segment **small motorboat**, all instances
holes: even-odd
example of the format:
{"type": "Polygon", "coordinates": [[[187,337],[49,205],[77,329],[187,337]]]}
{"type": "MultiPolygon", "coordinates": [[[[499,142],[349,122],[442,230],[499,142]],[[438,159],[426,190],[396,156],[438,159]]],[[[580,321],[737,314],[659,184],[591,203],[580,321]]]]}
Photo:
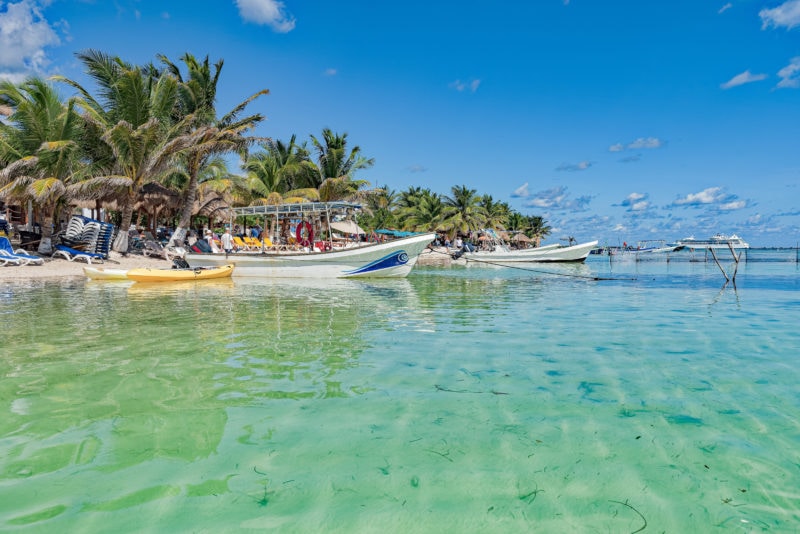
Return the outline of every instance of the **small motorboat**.
{"type": "Polygon", "coordinates": [[[233,264],[229,264],[217,267],[201,268],[175,269],[165,269],[143,268],[131,269],[127,271],[127,278],[139,282],[164,282],[187,281],[214,279],[231,277],[234,268],[233,264]]]}
{"type": "Polygon", "coordinates": [[[126,269],[118,269],[98,267],[87,267],[89,266],[83,268],[85,275],[92,280],[130,280],[127,276],[128,270],[126,269]]]}

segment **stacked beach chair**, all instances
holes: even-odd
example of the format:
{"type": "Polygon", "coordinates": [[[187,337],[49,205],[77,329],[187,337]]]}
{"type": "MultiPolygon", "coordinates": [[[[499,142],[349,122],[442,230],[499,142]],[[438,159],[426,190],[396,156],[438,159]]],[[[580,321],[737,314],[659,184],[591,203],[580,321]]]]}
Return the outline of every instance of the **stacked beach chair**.
{"type": "Polygon", "coordinates": [[[56,245],[54,255],[59,255],[71,261],[81,259],[90,264],[92,260],[101,261],[107,259],[109,254],[115,233],[115,225],[74,214],[71,218],[65,231],[60,237],[61,243],[56,245]]]}

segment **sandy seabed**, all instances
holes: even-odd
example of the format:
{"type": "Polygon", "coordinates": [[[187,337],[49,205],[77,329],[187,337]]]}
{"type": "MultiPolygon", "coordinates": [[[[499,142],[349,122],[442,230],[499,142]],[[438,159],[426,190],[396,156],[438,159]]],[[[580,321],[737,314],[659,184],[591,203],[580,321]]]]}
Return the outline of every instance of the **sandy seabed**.
{"type": "MultiPolygon", "coordinates": [[[[44,265],[0,266],[0,282],[41,279],[55,279],[71,277],[85,276],[83,268],[90,264],[83,261],[69,261],[60,257],[54,258],[44,257],[44,265]]],[[[165,259],[151,257],[135,254],[122,255],[112,251],[109,255],[109,259],[102,263],[94,262],[90,266],[118,269],[147,268],[170,268],[173,264],[165,259]]]]}

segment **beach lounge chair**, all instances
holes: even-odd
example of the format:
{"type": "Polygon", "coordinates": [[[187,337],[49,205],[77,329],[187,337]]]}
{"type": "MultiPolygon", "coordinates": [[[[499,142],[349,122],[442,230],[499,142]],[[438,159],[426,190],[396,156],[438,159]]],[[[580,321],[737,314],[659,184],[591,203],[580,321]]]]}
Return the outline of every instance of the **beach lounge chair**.
{"type": "Polygon", "coordinates": [[[90,264],[94,262],[103,263],[105,258],[103,254],[79,250],[72,248],[62,244],[55,245],[56,250],[53,253],[53,257],[60,256],[70,261],[80,260],[85,261],[90,264]]]}
{"type": "Polygon", "coordinates": [[[17,265],[41,265],[45,262],[41,257],[29,254],[23,249],[14,250],[8,238],[4,236],[0,236],[0,257],[12,264],[14,259],[17,265]]]}
{"type": "Polygon", "coordinates": [[[162,244],[156,240],[146,239],[144,242],[143,254],[148,257],[155,257],[162,258],[166,259],[164,248],[162,244]]]}
{"type": "Polygon", "coordinates": [[[3,266],[17,266],[21,264],[21,261],[15,257],[10,257],[4,254],[0,254],[0,264],[3,266]]]}
{"type": "Polygon", "coordinates": [[[237,236],[233,236],[233,240],[236,247],[242,250],[248,250],[251,248],[241,237],[237,236]]]}

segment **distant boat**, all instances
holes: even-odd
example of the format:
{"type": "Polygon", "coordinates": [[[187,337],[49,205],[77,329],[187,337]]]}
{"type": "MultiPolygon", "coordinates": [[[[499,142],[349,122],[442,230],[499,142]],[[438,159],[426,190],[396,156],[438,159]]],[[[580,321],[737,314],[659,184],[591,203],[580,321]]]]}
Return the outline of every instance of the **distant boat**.
{"type": "Polygon", "coordinates": [[[638,242],[636,247],[628,247],[617,251],[617,255],[629,256],[633,256],[639,259],[650,256],[657,257],[655,256],[671,253],[684,247],[675,243],[667,244],[665,240],[646,240],[638,242]]]}
{"type": "Polygon", "coordinates": [[[482,243],[481,247],[473,251],[465,251],[454,255],[454,259],[463,258],[469,261],[481,261],[497,263],[535,262],[561,263],[585,261],[590,252],[596,247],[598,241],[567,245],[554,244],[537,247],[521,248],[512,248],[492,230],[482,230],[484,239],[479,239],[482,243]]]}
{"type": "Polygon", "coordinates": [[[679,240],[675,243],[676,246],[691,249],[746,249],[750,248],[749,244],[735,234],[728,236],[718,233],[707,239],[695,239],[693,236],[679,240]]]}

